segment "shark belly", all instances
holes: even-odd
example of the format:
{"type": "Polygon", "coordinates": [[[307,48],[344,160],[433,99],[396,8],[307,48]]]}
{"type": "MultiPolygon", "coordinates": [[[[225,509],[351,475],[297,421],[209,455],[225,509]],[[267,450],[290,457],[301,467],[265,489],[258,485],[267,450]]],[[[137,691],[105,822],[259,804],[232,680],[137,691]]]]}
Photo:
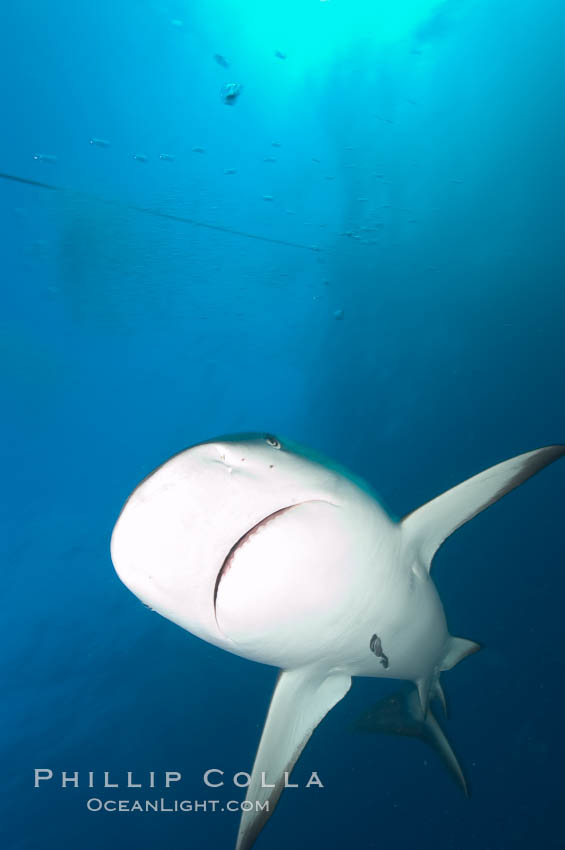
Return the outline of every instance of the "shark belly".
{"type": "Polygon", "coordinates": [[[386,570],[387,580],[383,580],[381,593],[375,586],[375,603],[363,619],[356,624],[350,635],[353,641],[352,654],[344,662],[344,666],[354,675],[381,678],[404,679],[415,681],[432,675],[438,668],[444,656],[449,638],[444,609],[434,584],[428,575],[416,575],[408,564],[399,557],[392,570],[386,570]]]}
{"type": "Polygon", "coordinates": [[[282,513],[265,523],[236,548],[219,583],[216,601],[216,617],[219,629],[239,655],[286,669],[313,664],[362,676],[417,680],[428,676],[441,661],[449,637],[443,608],[434,584],[427,574],[417,576],[402,559],[396,528],[376,502],[355,505],[358,513],[354,518],[346,509],[322,501],[309,501],[282,513]],[[370,643],[376,635],[382,648],[382,655],[376,657],[370,643]],[[369,584],[373,593],[365,592],[369,584]]]}

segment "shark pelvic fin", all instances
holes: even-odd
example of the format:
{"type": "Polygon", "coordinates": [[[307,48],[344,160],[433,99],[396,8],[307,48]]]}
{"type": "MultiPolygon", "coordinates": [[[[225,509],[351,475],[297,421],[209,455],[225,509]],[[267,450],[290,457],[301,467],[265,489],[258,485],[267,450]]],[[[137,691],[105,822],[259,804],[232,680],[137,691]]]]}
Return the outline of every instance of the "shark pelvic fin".
{"type": "Polygon", "coordinates": [[[450,636],[448,642],[446,651],[439,666],[439,670],[443,672],[451,669],[466,657],[480,650],[480,644],[467,639],[450,636]]]}
{"type": "Polygon", "coordinates": [[[440,673],[449,670],[466,657],[480,650],[480,645],[475,642],[461,638],[449,636],[444,654],[440,663],[430,674],[415,681],[417,695],[419,699],[420,709],[425,718],[428,713],[430,700],[436,699],[441,703],[444,714],[447,714],[447,706],[444,692],[440,682],[440,673]]]}
{"type": "Polygon", "coordinates": [[[518,456],[494,466],[457,485],[405,517],[401,523],[402,534],[407,546],[414,550],[414,555],[425,568],[429,570],[434,554],[450,534],[549,464],[565,455],[565,445],[556,445],[538,449],[518,456]]]}
{"type": "Polygon", "coordinates": [[[329,711],[345,696],[351,685],[351,677],[345,673],[337,672],[326,675],[306,668],[281,672],[274,691],[253,768],[246,799],[253,802],[253,809],[242,814],[238,836],[236,850],[249,850],[274,810],[291,772],[299,756],[315,728],[329,711]],[[269,804],[264,810],[258,810],[256,803],[269,804]]]}

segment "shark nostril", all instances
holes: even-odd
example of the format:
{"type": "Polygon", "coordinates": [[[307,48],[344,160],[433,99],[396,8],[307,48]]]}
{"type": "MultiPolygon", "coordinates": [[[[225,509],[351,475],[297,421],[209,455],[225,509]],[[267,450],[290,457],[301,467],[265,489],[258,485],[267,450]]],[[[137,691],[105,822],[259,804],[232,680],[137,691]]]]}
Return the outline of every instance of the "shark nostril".
{"type": "Polygon", "coordinates": [[[217,456],[214,459],[224,464],[231,469],[238,469],[243,464],[247,464],[248,457],[240,454],[242,446],[240,446],[223,443],[214,443],[212,446],[214,451],[217,456]]]}
{"type": "Polygon", "coordinates": [[[213,445],[213,449],[214,449],[218,456],[218,460],[224,463],[229,464],[228,454],[224,445],[217,445],[213,445]]]}

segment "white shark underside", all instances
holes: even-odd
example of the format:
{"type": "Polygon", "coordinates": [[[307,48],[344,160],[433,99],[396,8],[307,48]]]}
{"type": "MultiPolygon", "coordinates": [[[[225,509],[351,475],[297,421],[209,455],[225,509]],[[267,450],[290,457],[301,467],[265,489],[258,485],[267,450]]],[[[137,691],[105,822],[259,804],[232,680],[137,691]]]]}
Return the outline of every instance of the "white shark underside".
{"type": "Polygon", "coordinates": [[[565,446],[547,446],[496,465],[441,495],[397,523],[385,513],[368,486],[342,468],[304,448],[266,435],[250,435],[216,439],[182,451],[157,469],[136,488],[124,506],[113,533],[111,547],[113,564],[123,582],[148,606],[199,637],[233,653],[281,668],[254,764],[247,800],[269,802],[269,810],[243,812],[236,850],[248,850],[273,811],[283,789],[285,772],[289,774],[316,726],[350,688],[352,675],[412,680],[416,685],[424,718],[430,696],[442,697],[439,675],[479,647],[476,643],[449,635],[443,608],[429,572],[433,555],[449,534],[548,464],[565,454],[565,446]],[[273,787],[262,787],[262,773],[273,787]]]}

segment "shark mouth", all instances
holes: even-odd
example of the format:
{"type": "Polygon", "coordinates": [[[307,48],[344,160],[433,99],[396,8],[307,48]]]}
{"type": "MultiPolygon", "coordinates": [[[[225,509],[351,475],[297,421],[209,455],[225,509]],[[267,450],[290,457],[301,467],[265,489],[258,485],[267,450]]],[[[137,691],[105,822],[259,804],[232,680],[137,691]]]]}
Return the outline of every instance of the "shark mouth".
{"type": "MultiPolygon", "coordinates": [[[[213,601],[215,618],[217,624],[217,598],[220,585],[223,578],[231,568],[236,552],[255,534],[262,528],[275,519],[285,513],[302,504],[306,504],[308,502],[298,502],[275,511],[262,519],[242,535],[230,549],[222,564],[217,576],[215,584],[213,601]]],[[[319,500],[310,500],[314,502],[319,500]]]]}

